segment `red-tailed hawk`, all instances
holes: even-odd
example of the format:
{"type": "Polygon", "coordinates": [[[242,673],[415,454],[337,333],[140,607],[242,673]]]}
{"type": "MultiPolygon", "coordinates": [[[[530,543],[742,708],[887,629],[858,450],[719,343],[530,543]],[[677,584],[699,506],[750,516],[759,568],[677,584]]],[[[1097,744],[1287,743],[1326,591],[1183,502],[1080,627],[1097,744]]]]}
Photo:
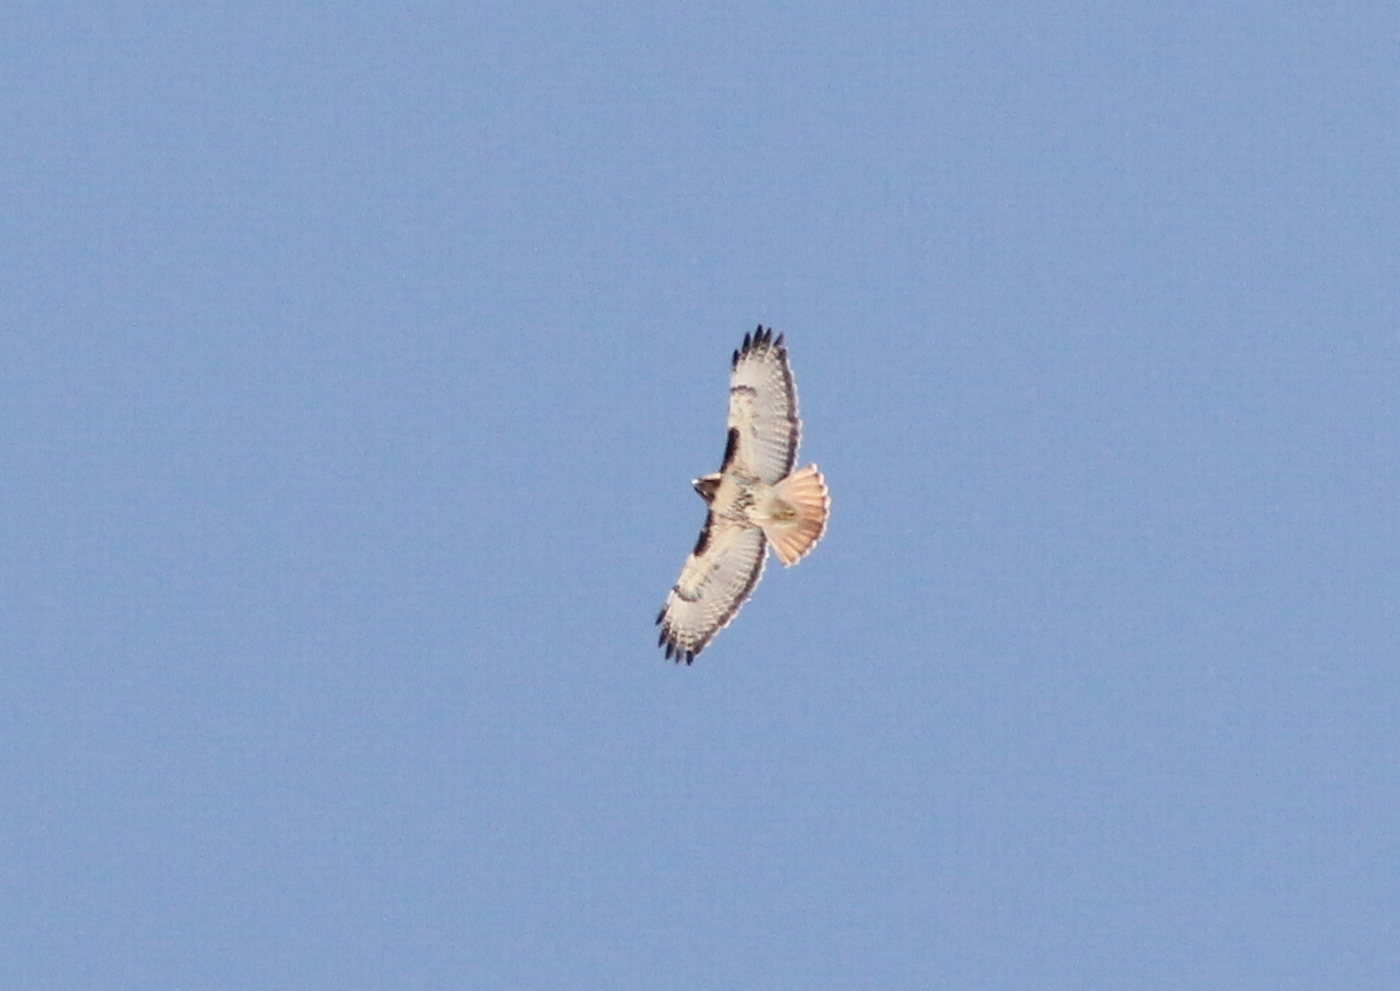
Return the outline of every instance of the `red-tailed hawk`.
{"type": "Polygon", "coordinates": [[[692,481],[693,486],[711,507],[698,540],[656,620],[661,627],[659,641],[667,656],[690,663],[719,631],[731,621],[760,579],[769,542],[784,566],[795,564],[815,546],[825,532],[830,503],[826,482],[814,464],[793,472],[800,432],[796,394],[782,334],[776,338],[761,326],[733,353],[728,416],[728,439],[720,471],[692,481]]]}

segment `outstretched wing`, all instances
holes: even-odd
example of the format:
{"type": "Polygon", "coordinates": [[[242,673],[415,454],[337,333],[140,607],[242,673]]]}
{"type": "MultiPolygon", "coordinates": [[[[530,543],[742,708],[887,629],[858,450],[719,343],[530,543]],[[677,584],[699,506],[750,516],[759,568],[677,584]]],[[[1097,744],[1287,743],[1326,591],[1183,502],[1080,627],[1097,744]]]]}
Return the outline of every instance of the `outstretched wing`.
{"type": "Polygon", "coordinates": [[[666,647],[666,656],[690,663],[720,629],[731,621],[760,579],[766,555],[766,541],[761,529],[727,520],[711,512],[694,550],[688,558],[656,621],[661,627],[658,644],[666,647]]]}
{"type": "Polygon", "coordinates": [[[733,354],[728,419],[729,439],[722,471],[730,471],[774,484],[789,474],[796,458],[800,427],[797,410],[797,399],[782,335],[774,339],[771,328],[766,331],[761,325],[753,335],[746,334],[743,345],[733,354]]]}

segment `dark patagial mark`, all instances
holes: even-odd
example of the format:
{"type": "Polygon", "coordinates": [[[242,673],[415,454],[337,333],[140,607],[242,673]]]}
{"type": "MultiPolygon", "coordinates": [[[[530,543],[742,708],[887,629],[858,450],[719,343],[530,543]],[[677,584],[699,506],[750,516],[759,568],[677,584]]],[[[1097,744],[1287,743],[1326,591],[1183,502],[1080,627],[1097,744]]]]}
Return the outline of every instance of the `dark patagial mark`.
{"type": "Polygon", "coordinates": [[[728,431],[727,440],[721,467],[721,472],[728,468],[735,454],[740,437],[739,432],[737,428],[731,427],[728,431]]]}
{"type": "Polygon", "coordinates": [[[697,557],[704,553],[709,543],[713,518],[713,514],[707,515],[706,520],[698,537],[697,542],[693,551],[693,555],[697,557]]]}

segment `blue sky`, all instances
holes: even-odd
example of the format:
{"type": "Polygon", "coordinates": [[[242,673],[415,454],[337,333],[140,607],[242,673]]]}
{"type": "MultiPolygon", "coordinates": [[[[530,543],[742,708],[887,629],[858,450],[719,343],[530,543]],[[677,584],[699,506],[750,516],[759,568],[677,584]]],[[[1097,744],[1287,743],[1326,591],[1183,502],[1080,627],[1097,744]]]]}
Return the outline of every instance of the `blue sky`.
{"type": "Polygon", "coordinates": [[[0,984],[11,988],[1033,989],[1389,989],[1400,985],[1400,526],[1400,333],[1400,37],[1391,4],[1190,3],[820,4],[19,2],[0,13],[0,520],[0,984]],[[719,465],[729,353],[758,322],[787,334],[806,422],[802,460],[820,463],[834,495],[830,534],[799,568],[770,567],[752,602],[690,669],[663,661],[651,622],[704,517],[688,480],[719,465]]]}

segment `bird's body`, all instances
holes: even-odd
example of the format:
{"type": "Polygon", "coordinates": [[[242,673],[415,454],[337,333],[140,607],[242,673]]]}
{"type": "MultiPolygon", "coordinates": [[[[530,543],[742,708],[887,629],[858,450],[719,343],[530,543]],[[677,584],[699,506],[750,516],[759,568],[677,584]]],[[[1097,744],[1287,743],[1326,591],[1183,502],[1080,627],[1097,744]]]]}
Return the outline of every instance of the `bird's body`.
{"type": "Polygon", "coordinates": [[[694,486],[710,509],[697,542],[657,619],[667,656],[690,663],[716,633],[731,620],[759,580],[770,541],[784,566],[792,565],[808,553],[824,533],[830,508],[825,480],[814,465],[792,472],[800,434],[796,394],[781,334],[776,340],[760,326],[732,356],[727,446],[720,471],[694,480],[694,486]]]}

